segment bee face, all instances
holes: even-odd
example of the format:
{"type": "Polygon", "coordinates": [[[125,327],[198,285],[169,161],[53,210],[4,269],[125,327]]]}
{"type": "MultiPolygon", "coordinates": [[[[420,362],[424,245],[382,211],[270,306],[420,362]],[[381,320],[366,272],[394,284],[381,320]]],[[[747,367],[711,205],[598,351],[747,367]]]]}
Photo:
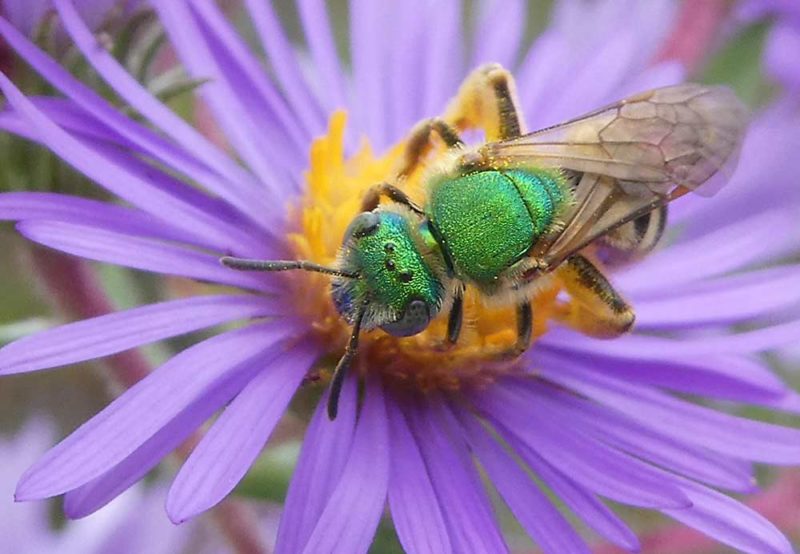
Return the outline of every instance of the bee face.
{"type": "Polygon", "coordinates": [[[363,328],[368,329],[378,327],[395,336],[410,336],[423,331],[440,310],[444,292],[441,280],[419,235],[417,217],[403,211],[379,209],[372,212],[363,212],[356,217],[346,231],[337,266],[349,273],[359,274],[357,279],[339,278],[332,281],[332,299],[339,313],[349,322],[353,322],[359,307],[366,302],[369,306],[364,316],[363,328]]]}

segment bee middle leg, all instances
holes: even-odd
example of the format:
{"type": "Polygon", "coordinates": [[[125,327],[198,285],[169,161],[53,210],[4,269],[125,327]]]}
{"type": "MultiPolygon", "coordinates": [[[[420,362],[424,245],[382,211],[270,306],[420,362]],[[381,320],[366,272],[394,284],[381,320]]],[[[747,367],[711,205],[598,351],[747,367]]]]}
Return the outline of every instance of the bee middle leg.
{"type": "Polygon", "coordinates": [[[384,182],[371,186],[367,191],[362,199],[361,212],[368,212],[373,210],[378,207],[381,198],[385,197],[397,203],[404,205],[414,212],[420,215],[424,215],[424,210],[418,205],[412,201],[408,195],[396,186],[384,182]]]}
{"type": "Polygon", "coordinates": [[[531,301],[525,300],[516,305],[516,315],[517,337],[513,345],[489,352],[486,358],[499,361],[513,361],[525,352],[530,346],[533,330],[533,311],[531,301]]]}
{"type": "Polygon", "coordinates": [[[428,153],[432,146],[431,137],[435,132],[442,139],[448,148],[459,148],[464,145],[457,131],[442,118],[431,118],[422,121],[413,127],[407,140],[403,158],[397,171],[399,177],[404,178],[411,174],[418,166],[423,157],[428,153]]]}
{"type": "Polygon", "coordinates": [[[621,335],[630,330],[635,320],[635,315],[631,307],[616,291],[605,276],[589,259],[581,255],[572,255],[557,269],[558,276],[570,296],[566,312],[559,318],[569,326],[587,335],[599,338],[613,338],[621,335]]]}
{"type": "Polygon", "coordinates": [[[508,359],[513,359],[518,357],[527,350],[530,345],[533,328],[533,312],[531,303],[528,299],[517,304],[517,338],[515,344],[502,355],[508,359]]]}

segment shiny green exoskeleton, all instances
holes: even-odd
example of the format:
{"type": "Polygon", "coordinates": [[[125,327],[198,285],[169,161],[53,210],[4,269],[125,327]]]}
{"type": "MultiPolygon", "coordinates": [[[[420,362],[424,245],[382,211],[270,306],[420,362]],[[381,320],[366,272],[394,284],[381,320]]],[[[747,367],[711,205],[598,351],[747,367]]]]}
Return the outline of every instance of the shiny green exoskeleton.
{"type": "Polygon", "coordinates": [[[492,294],[501,286],[503,275],[526,257],[528,252],[538,239],[550,232],[570,196],[564,178],[556,172],[545,170],[515,169],[478,171],[453,178],[444,176],[431,184],[425,213],[436,232],[440,246],[452,262],[455,277],[474,284],[485,293],[492,294]]]}
{"type": "Polygon", "coordinates": [[[332,298],[337,310],[352,327],[350,340],[335,370],[328,405],[329,417],[335,418],[344,375],[356,353],[360,331],[379,327],[396,336],[410,336],[423,331],[440,312],[448,310],[447,342],[456,343],[461,329],[463,291],[468,285],[496,302],[517,306],[517,343],[509,350],[494,355],[514,358],[529,346],[532,326],[531,296],[542,276],[554,275],[570,298],[565,322],[586,334],[611,338],[627,331],[634,322],[633,312],[583,249],[597,244],[620,260],[645,252],[656,244],[663,230],[667,203],[711,180],[718,184],[735,162],[745,125],[745,110],[728,89],[685,84],[642,93],[560,125],[525,135],[511,75],[495,63],[473,71],[442,117],[425,120],[411,131],[396,182],[400,183],[426,161],[435,134],[447,148],[447,165],[425,175],[427,194],[422,206],[416,204],[397,186],[385,182],[372,187],[362,201],[362,209],[347,229],[336,264],[330,268],[307,261],[264,261],[225,257],[221,262],[235,269],[275,271],[298,269],[332,274],[332,298]],[[458,132],[469,127],[484,129],[488,142],[476,148],[466,148],[458,132]]]}

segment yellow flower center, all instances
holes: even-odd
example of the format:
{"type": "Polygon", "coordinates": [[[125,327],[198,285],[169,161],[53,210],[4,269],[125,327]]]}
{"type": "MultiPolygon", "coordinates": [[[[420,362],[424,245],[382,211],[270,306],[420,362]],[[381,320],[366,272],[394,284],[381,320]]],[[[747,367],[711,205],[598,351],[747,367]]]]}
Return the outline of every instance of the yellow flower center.
{"type": "MultiPolygon", "coordinates": [[[[479,385],[490,383],[500,374],[515,370],[515,364],[499,361],[497,354],[510,348],[516,340],[515,307],[487,307],[476,291],[468,287],[464,302],[464,324],[457,344],[445,346],[447,313],[440,314],[425,331],[412,337],[398,338],[379,330],[362,333],[357,360],[353,367],[363,371],[379,371],[386,377],[423,390],[440,389],[456,389],[466,383],[479,385]]],[[[385,155],[376,157],[366,140],[352,158],[345,158],[343,145],[346,116],[344,112],[337,112],[331,118],[327,135],[313,141],[310,153],[310,167],[306,175],[306,194],[290,213],[295,230],[287,236],[294,257],[326,265],[333,264],[348,225],[359,211],[362,198],[371,185],[394,180],[394,171],[406,146],[402,142],[389,149],[385,155]]],[[[314,334],[330,348],[333,355],[341,355],[351,331],[350,327],[338,314],[330,297],[330,278],[324,275],[304,272],[293,274],[292,288],[298,313],[309,320],[314,334]]],[[[548,320],[557,316],[560,307],[556,300],[559,290],[558,283],[540,291],[533,300],[534,325],[533,334],[534,340],[545,332],[548,320]]],[[[421,171],[415,171],[403,184],[404,191],[421,206],[425,203],[421,171]]],[[[431,159],[441,155],[444,149],[438,148],[430,154],[431,159]]]]}

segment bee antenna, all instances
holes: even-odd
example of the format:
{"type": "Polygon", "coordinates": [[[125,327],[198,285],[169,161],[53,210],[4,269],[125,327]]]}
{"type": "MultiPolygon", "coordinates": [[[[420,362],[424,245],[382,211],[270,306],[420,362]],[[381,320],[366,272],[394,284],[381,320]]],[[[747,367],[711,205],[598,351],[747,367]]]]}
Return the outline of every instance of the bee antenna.
{"type": "Polygon", "coordinates": [[[233,269],[245,271],[262,271],[275,272],[299,269],[301,270],[326,274],[347,278],[355,279],[359,278],[358,272],[352,272],[320,265],[309,261],[301,260],[275,260],[273,261],[239,258],[228,256],[220,257],[220,263],[225,266],[233,269]]]}
{"type": "Polygon", "coordinates": [[[329,420],[333,421],[337,417],[339,400],[344,380],[351,363],[357,352],[360,330],[364,315],[368,306],[368,302],[364,302],[356,315],[351,335],[342,357],[339,361],[334,371],[330,387],[327,409],[329,420]]]}

